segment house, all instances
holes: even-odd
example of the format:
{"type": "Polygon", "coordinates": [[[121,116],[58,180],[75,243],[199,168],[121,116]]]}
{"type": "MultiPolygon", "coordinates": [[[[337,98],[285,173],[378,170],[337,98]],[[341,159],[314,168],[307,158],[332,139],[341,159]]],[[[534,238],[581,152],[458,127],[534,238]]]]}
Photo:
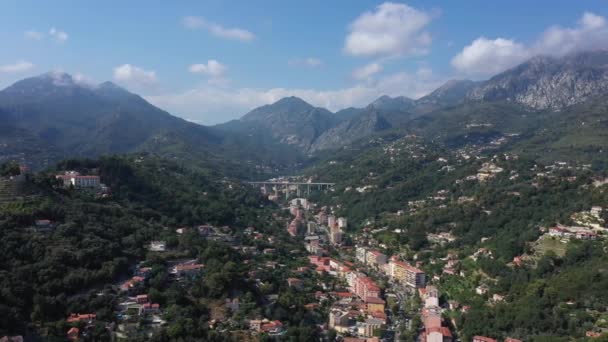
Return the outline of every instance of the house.
{"type": "Polygon", "coordinates": [[[448,327],[440,326],[438,327],[434,327],[425,329],[423,337],[425,337],[420,340],[427,342],[452,342],[452,334],[448,327]]]}
{"type": "Polygon", "coordinates": [[[474,336],[472,342],[498,342],[497,340],[489,337],[481,336],[474,336]]]}
{"type": "Polygon", "coordinates": [[[500,302],[504,301],[504,296],[499,294],[494,294],[492,298],[492,301],[495,302],[500,302]]]}
{"type": "Polygon", "coordinates": [[[575,233],[575,237],[580,240],[595,240],[597,239],[597,235],[595,232],[589,231],[579,231],[575,233]]]}
{"type": "Polygon", "coordinates": [[[334,309],[330,311],[329,316],[329,328],[334,329],[339,326],[348,326],[349,324],[349,320],[348,313],[344,311],[336,309],[334,309]]]}
{"type": "Polygon", "coordinates": [[[95,175],[80,175],[80,173],[75,171],[67,171],[63,174],[56,175],[56,179],[62,181],[64,187],[73,186],[79,188],[96,188],[100,187],[100,177],[95,175]]]}
{"type": "Polygon", "coordinates": [[[515,256],[512,261],[513,265],[517,266],[521,266],[523,262],[523,258],[520,256],[515,256]]]}
{"type": "Polygon", "coordinates": [[[357,247],[355,252],[357,260],[362,263],[366,263],[367,253],[367,248],[363,247],[357,247]]]}
{"type": "Polygon", "coordinates": [[[77,341],[79,338],[79,334],[80,332],[78,328],[74,327],[73,327],[67,331],[67,339],[70,341],[77,341]]]}
{"type": "Polygon", "coordinates": [[[271,248],[266,248],[264,249],[263,249],[262,253],[265,255],[271,255],[275,254],[276,250],[277,249],[271,248]]]}
{"type": "Polygon", "coordinates": [[[136,290],[139,286],[145,279],[144,277],[139,276],[135,276],[133,277],[122,284],[120,286],[121,291],[128,292],[132,292],[136,290]]]}
{"type": "Polygon", "coordinates": [[[371,312],[379,311],[380,312],[384,312],[385,306],[385,302],[383,299],[375,297],[366,297],[365,300],[366,306],[368,311],[371,312]]]}
{"type": "Polygon", "coordinates": [[[475,290],[478,295],[484,295],[489,291],[489,287],[485,285],[481,285],[477,287],[476,288],[475,290]]]}
{"type": "Polygon", "coordinates": [[[281,335],[284,331],[282,322],[277,320],[273,321],[269,321],[270,320],[266,319],[262,320],[249,320],[249,327],[251,331],[266,333],[271,336],[281,335]]]}
{"type": "Polygon", "coordinates": [[[407,263],[399,261],[393,258],[389,264],[389,276],[394,279],[400,281],[410,287],[415,288],[421,288],[425,287],[426,283],[426,278],[425,273],[421,270],[407,263]]]}
{"type": "Polygon", "coordinates": [[[288,278],[287,281],[289,287],[298,290],[302,290],[303,286],[303,281],[299,279],[295,278],[288,278]]]}
{"type": "Polygon", "coordinates": [[[141,304],[147,303],[148,301],[148,295],[144,294],[140,295],[137,295],[136,298],[136,303],[141,304]]]}
{"type": "Polygon", "coordinates": [[[198,264],[179,264],[173,267],[171,271],[171,273],[176,275],[177,277],[192,276],[196,275],[204,268],[204,264],[200,264],[196,263],[198,264]]]}
{"type": "Polygon", "coordinates": [[[436,286],[431,285],[427,285],[426,288],[424,299],[426,309],[427,308],[435,308],[439,306],[439,292],[436,286]]]}
{"type": "Polygon", "coordinates": [[[160,311],[160,304],[156,303],[146,303],[142,305],[140,315],[142,314],[146,314],[159,313],[160,311]]]}
{"type": "Polygon", "coordinates": [[[380,289],[372,279],[366,276],[361,274],[361,275],[357,276],[354,282],[354,286],[353,291],[356,295],[362,299],[368,299],[366,298],[371,297],[380,298],[380,289]]]}
{"type": "Polygon", "coordinates": [[[374,336],[375,331],[381,328],[384,324],[384,323],[381,319],[369,318],[371,319],[366,319],[364,323],[358,327],[358,333],[362,336],[366,337],[370,337],[374,336]]]}
{"type": "Polygon", "coordinates": [[[386,325],[387,317],[387,316],[385,312],[381,311],[373,311],[369,313],[368,316],[370,316],[373,318],[379,319],[382,320],[386,325]]]}
{"type": "Polygon", "coordinates": [[[387,263],[387,256],[384,254],[376,250],[369,250],[366,254],[366,258],[367,264],[372,266],[379,267],[387,263]]]}
{"type": "Polygon", "coordinates": [[[378,337],[364,338],[348,337],[344,337],[342,341],[345,342],[380,342],[380,340],[378,337]]]}
{"type": "Polygon", "coordinates": [[[259,332],[261,329],[262,320],[250,320],[249,323],[249,329],[254,331],[259,332]]]}
{"type": "Polygon", "coordinates": [[[552,227],[550,228],[549,229],[549,235],[553,237],[564,237],[565,235],[568,231],[565,229],[558,227],[552,227]]]}
{"type": "Polygon", "coordinates": [[[166,245],[165,241],[152,241],[149,246],[149,250],[155,252],[164,252],[166,249],[166,245]]]}
{"type": "Polygon", "coordinates": [[[72,313],[66,320],[67,323],[74,323],[83,321],[86,322],[91,322],[95,320],[96,318],[96,314],[76,314],[72,313]]]}
{"type": "Polygon", "coordinates": [[[267,333],[267,334],[271,336],[275,336],[280,335],[284,333],[283,326],[282,322],[277,320],[273,321],[270,321],[261,325],[261,332],[267,333]]]}

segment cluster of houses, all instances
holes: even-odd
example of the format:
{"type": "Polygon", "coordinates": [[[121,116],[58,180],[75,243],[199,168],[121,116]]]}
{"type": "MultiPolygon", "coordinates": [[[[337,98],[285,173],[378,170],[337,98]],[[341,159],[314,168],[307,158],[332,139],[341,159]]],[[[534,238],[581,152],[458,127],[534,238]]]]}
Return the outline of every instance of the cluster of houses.
{"type": "Polygon", "coordinates": [[[376,330],[381,329],[387,322],[387,317],[385,313],[385,302],[381,297],[381,289],[372,278],[361,272],[353,270],[354,265],[349,262],[341,262],[332,258],[313,255],[308,257],[310,262],[314,266],[317,272],[326,272],[332,275],[339,277],[347,282],[349,291],[336,293],[332,294],[340,300],[334,302],[330,310],[329,324],[329,328],[334,329],[339,332],[347,332],[362,337],[373,337],[376,330]]]}
{"type": "Polygon", "coordinates": [[[439,290],[434,286],[430,285],[419,289],[420,296],[424,301],[424,305],[421,314],[424,328],[419,337],[420,342],[452,342],[452,334],[449,328],[443,325],[441,313],[441,309],[439,305],[439,290]]]}
{"type": "MultiPolygon", "coordinates": [[[[161,317],[162,312],[161,305],[153,301],[146,292],[145,282],[152,276],[152,269],[139,264],[135,269],[133,276],[119,284],[119,289],[122,295],[122,301],[117,306],[116,315],[120,322],[116,333],[116,337],[128,339],[131,335],[131,332],[138,333],[133,328],[137,323],[139,318],[146,317],[149,330],[149,335],[155,329],[167,323],[161,317]]],[[[194,260],[181,260],[169,262],[169,273],[175,280],[179,281],[185,277],[193,277],[201,273],[205,266],[198,263],[194,260]]],[[[150,250],[160,251],[164,251],[165,242],[161,241],[154,241],[149,246],[150,250]]]]}
{"type": "Polygon", "coordinates": [[[337,246],[341,244],[343,239],[343,231],[347,226],[347,219],[343,217],[336,218],[335,216],[326,214],[327,208],[322,208],[320,212],[315,217],[315,221],[309,221],[307,224],[305,238],[305,248],[310,254],[321,255],[326,255],[327,251],[324,246],[329,243],[334,246],[337,246]]]}
{"type": "Polygon", "coordinates": [[[66,319],[67,323],[72,326],[68,331],[65,338],[69,341],[79,341],[80,337],[86,335],[89,330],[93,328],[93,324],[96,319],[96,314],[91,313],[85,314],[75,313],[71,313],[66,319]],[[80,328],[77,327],[77,325],[82,327],[84,323],[84,328],[82,332],[80,328]]]}
{"type": "Polygon", "coordinates": [[[572,238],[582,240],[594,240],[598,238],[598,234],[591,229],[585,227],[581,227],[563,226],[559,225],[554,227],[549,228],[547,234],[552,237],[563,239],[570,239],[572,238]]]}
{"type": "Polygon", "coordinates": [[[377,250],[364,247],[356,247],[356,256],[358,261],[382,272],[387,275],[390,279],[401,283],[412,288],[423,288],[426,283],[426,277],[425,272],[417,268],[406,262],[398,260],[398,257],[394,256],[387,260],[387,256],[377,250]]]}

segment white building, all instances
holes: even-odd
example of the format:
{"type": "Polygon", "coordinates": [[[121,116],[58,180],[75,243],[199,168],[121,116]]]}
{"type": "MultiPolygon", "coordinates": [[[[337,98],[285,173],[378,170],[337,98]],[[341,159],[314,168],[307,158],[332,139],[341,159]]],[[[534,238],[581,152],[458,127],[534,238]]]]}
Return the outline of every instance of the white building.
{"type": "Polygon", "coordinates": [[[75,187],[84,188],[94,188],[102,186],[100,182],[100,177],[95,175],[90,175],[84,176],[79,173],[75,171],[67,171],[61,175],[56,175],[56,179],[60,179],[63,181],[63,185],[67,187],[71,185],[75,187]]]}
{"type": "Polygon", "coordinates": [[[328,227],[332,227],[336,224],[336,220],[335,216],[331,215],[330,215],[328,216],[327,217],[327,221],[328,227]]]}
{"type": "Polygon", "coordinates": [[[356,250],[356,259],[362,263],[366,263],[367,249],[364,247],[357,247],[356,250]]]}
{"type": "Polygon", "coordinates": [[[166,245],[165,241],[152,241],[150,244],[149,249],[150,251],[161,252],[165,251],[166,249],[166,245]]]}

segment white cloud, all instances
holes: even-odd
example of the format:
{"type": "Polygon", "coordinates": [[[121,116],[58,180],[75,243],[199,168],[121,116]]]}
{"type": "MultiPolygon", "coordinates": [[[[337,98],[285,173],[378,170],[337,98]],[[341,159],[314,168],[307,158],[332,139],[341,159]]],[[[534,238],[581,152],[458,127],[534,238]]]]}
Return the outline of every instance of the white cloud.
{"type": "Polygon", "coordinates": [[[63,43],[68,40],[68,35],[66,32],[59,30],[54,27],[53,27],[49,30],[49,34],[56,42],[63,43]]]}
{"type": "Polygon", "coordinates": [[[42,32],[34,30],[29,30],[24,32],[24,37],[28,39],[35,40],[42,40],[45,36],[46,35],[42,32]]]}
{"type": "Polygon", "coordinates": [[[574,52],[592,49],[608,48],[608,27],[606,18],[586,11],[574,27],[566,28],[559,26],[552,26],[545,30],[533,43],[526,45],[511,39],[502,38],[490,39],[483,37],[478,38],[468,45],[452,59],[451,63],[453,67],[462,73],[475,76],[488,76],[505,70],[518,64],[535,55],[549,55],[562,56],[574,52]]]}
{"type": "Polygon", "coordinates": [[[114,80],[121,83],[139,90],[144,89],[148,89],[155,86],[158,82],[155,70],[149,71],[139,67],[129,64],[124,64],[113,69],[113,76],[114,80]]]}
{"type": "Polygon", "coordinates": [[[0,73],[19,73],[27,71],[33,68],[34,66],[35,65],[30,62],[21,60],[13,64],[1,65],[0,66],[0,73]]]}
{"type": "Polygon", "coordinates": [[[419,55],[426,54],[432,41],[430,33],[424,30],[433,18],[431,14],[400,3],[384,2],[373,11],[364,13],[348,26],[350,32],[346,38],[344,49],[348,54],[357,56],[366,55],[388,56],[411,55],[419,55]]]}
{"type": "Polygon", "coordinates": [[[194,64],[190,65],[189,69],[190,73],[201,74],[208,76],[207,82],[211,85],[222,86],[227,86],[230,82],[230,80],[224,77],[224,75],[228,68],[223,64],[216,60],[212,59],[208,60],[206,64],[194,64]]]}
{"type": "Polygon", "coordinates": [[[357,80],[364,80],[368,79],[372,76],[382,71],[383,68],[382,65],[376,62],[375,62],[368,64],[359,68],[355,69],[352,74],[352,77],[357,80]]]}
{"type": "Polygon", "coordinates": [[[251,32],[247,30],[239,28],[227,28],[220,25],[216,23],[210,22],[200,17],[190,16],[182,18],[182,22],[185,27],[189,29],[204,29],[208,31],[212,34],[220,38],[236,40],[243,41],[251,41],[255,39],[255,35],[251,32]]]}
{"type": "Polygon", "coordinates": [[[484,37],[480,37],[467,46],[457,55],[452,59],[451,64],[460,72],[472,75],[488,75],[495,74],[522,62],[529,57],[529,52],[525,46],[510,39],[499,38],[491,40],[484,37]]]}
{"type": "Polygon", "coordinates": [[[402,95],[417,98],[427,94],[445,81],[433,78],[422,83],[416,74],[401,72],[381,78],[376,81],[365,82],[345,88],[328,90],[275,88],[267,89],[243,88],[220,88],[209,85],[205,85],[182,92],[149,96],[145,98],[150,102],[175,114],[203,124],[215,124],[238,118],[255,107],[275,102],[284,97],[291,96],[297,96],[314,105],[324,107],[333,111],[352,106],[365,106],[382,95],[397,96],[402,95]]]}
{"type": "Polygon", "coordinates": [[[533,53],[537,54],[544,53],[542,54],[564,55],[576,51],[592,49],[604,48],[608,47],[608,26],[604,17],[589,12],[585,12],[578,22],[576,26],[572,28],[565,28],[558,26],[553,26],[547,29],[532,48],[533,53]]]}
{"type": "Polygon", "coordinates": [[[223,75],[227,69],[227,67],[216,60],[212,59],[208,60],[206,64],[194,64],[189,67],[189,71],[192,73],[198,73],[205,74],[212,77],[219,77],[223,75]]]}
{"type": "Polygon", "coordinates": [[[318,58],[313,57],[309,57],[307,58],[302,58],[304,59],[299,58],[293,59],[288,62],[288,65],[293,66],[303,66],[311,68],[319,67],[323,64],[321,60],[318,58]]]}

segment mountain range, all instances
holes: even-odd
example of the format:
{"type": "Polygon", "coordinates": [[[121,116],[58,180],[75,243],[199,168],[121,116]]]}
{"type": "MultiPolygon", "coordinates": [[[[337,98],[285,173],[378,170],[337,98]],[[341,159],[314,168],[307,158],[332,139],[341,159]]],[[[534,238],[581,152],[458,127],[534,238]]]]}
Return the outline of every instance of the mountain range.
{"type": "Polygon", "coordinates": [[[583,121],[588,135],[579,144],[582,149],[600,150],[604,144],[602,127],[606,125],[605,105],[608,92],[608,51],[601,50],[578,53],[562,57],[538,56],[485,81],[451,80],[426,96],[415,100],[402,96],[396,97],[382,96],[364,108],[349,108],[333,113],[326,109],[313,106],[296,97],[289,97],[255,109],[236,120],[210,127],[198,125],[176,117],[152,105],[142,98],[110,82],[94,85],[81,83],[67,74],[53,72],[19,81],[0,92],[0,159],[17,159],[36,167],[42,167],[57,160],[69,157],[94,157],[102,154],[125,153],[143,151],[194,163],[211,160],[224,161],[229,160],[269,169],[303,163],[308,155],[345,146],[359,139],[390,130],[419,135],[454,146],[461,146],[470,142],[483,143],[508,135],[515,136],[520,150],[533,150],[539,153],[544,149],[525,145],[524,140],[529,139],[536,146],[542,143],[538,140],[550,128],[566,136],[575,136],[583,121]]]}

